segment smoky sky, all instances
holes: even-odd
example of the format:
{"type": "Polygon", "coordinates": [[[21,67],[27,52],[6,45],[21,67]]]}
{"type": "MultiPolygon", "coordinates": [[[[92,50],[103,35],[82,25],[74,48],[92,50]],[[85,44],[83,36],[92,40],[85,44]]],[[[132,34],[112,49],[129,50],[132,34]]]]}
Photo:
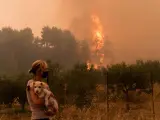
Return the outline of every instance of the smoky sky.
{"type": "Polygon", "coordinates": [[[156,0],[136,0],[132,1],[128,0],[98,0],[100,1],[92,0],[63,0],[61,8],[65,9],[59,9],[59,18],[66,18],[62,22],[64,26],[74,27],[78,31],[83,31],[79,33],[84,38],[87,33],[85,28],[88,24],[88,17],[90,13],[94,13],[98,15],[101,21],[104,28],[104,31],[110,41],[112,42],[113,48],[112,50],[115,56],[115,61],[124,61],[133,62],[138,59],[145,59],[143,60],[152,59],[160,59],[159,50],[160,50],[159,46],[160,42],[160,21],[159,23],[160,18],[159,13],[160,15],[160,11],[159,4],[160,6],[160,1],[156,0]]]}
{"type": "Polygon", "coordinates": [[[133,62],[137,59],[145,59],[143,60],[152,59],[160,59],[159,51],[160,49],[159,44],[160,46],[160,1],[158,0],[98,0],[39,0],[0,0],[0,27],[5,26],[11,26],[14,28],[22,28],[27,26],[32,28],[34,33],[37,35],[40,35],[40,30],[44,25],[55,26],[59,27],[63,29],[72,29],[74,28],[83,30],[77,30],[82,37],[86,37],[88,33],[83,31],[85,27],[87,30],[87,25],[89,24],[88,17],[91,13],[95,13],[100,19],[104,28],[104,31],[108,38],[111,42],[113,46],[112,52],[114,53],[115,57],[115,61],[120,61],[125,60],[123,61],[133,62]],[[79,27],[81,24],[82,28],[79,27]]]}

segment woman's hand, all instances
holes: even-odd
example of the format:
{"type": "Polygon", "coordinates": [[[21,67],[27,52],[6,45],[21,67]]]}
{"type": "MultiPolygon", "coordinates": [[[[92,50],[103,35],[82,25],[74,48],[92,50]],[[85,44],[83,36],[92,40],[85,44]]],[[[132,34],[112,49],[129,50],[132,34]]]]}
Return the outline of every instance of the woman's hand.
{"type": "Polygon", "coordinates": [[[55,113],[50,110],[46,110],[44,111],[47,116],[52,116],[56,114],[57,113],[55,113]]]}

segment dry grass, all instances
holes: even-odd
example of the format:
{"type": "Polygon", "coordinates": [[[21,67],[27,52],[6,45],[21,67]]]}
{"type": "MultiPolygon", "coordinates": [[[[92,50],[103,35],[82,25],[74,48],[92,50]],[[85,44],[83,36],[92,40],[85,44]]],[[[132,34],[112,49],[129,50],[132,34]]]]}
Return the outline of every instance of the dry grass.
{"type": "MultiPolygon", "coordinates": [[[[152,110],[151,95],[143,94],[140,97],[139,95],[139,99],[144,100],[145,100],[145,102],[139,103],[130,103],[130,108],[132,109],[128,112],[125,111],[125,107],[126,103],[123,101],[109,102],[109,111],[107,114],[107,104],[106,102],[100,103],[94,103],[89,107],[85,107],[82,109],[77,108],[75,105],[66,105],[63,109],[61,113],[53,118],[53,120],[107,120],[109,117],[109,120],[154,120],[153,117],[152,110]]],[[[17,109],[19,105],[16,101],[16,98],[15,101],[13,104],[14,107],[11,109],[7,109],[5,105],[3,105],[0,107],[1,109],[0,120],[30,120],[30,113],[21,113],[15,114],[15,109],[17,109]]],[[[155,96],[154,94],[155,102],[155,114],[156,112],[155,120],[160,120],[160,100],[158,96],[159,96],[160,91],[160,87],[157,85],[155,85],[155,90],[154,88],[155,96]]],[[[134,94],[133,97],[135,96],[134,94]]]]}
{"type": "MultiPolygon", "coordinates": [[[[107,108],[106,103],[93,104],[91,107],[80,109],[73,105],[71,106],[65,106],[62,112],[58,115],[53,118],[53,120],[107,120],[108,116],[110,119],[111,120],[153,120],[152,117],[152,111],[148,110],[145,108],[137,108],[137,105],[132,104],[131,107],[132,109],[128,112],[126,114],[124,107],[125,106],[124,102],[120,101],[115,103],[110,103],[109,115],[108,113],[107,115],[107,108]]],[[[1,114],[0,116],[0,120],[30,120],[30,113],[21,113],[17,114],[13,113],[11,115],[11,112],[9,116],[9,114],[1,114]]],[[[160,116],[156,116],[157,119],[155,120],[160,120],[159,118],[160,116]]]]}
{"type": "MultiPolygon", "coordinates": [[[[112,120],[154,120],[153,117],[152,111],[151,102],[142,103],[140,104],[136,104],[130,103],[130,108],[132,109],[128,112],[125,111],[125,102],[121,101],[118,101],[115,103],[110,102],[109,106],[109,110],[107,114],[107,104],[105,103],[92,104],[92,106],[87,108],[80,109],[75,106],[66,106],[60,114],[61,115],[57,116],[56,120],[109,120],[107,119],[112,120]]],[[[160,115],[159,113],[160,103],[156,102],[155,104],[155,108],[156,112],[155,120],[160,120],[160,115]]]]}
{"type": "Polygon", "coordinates": [[[23,113],[19,114],[1,114],[0,119],[1,120],[30,120],[30,114],[25,113],[21,114],[23,113]]]}

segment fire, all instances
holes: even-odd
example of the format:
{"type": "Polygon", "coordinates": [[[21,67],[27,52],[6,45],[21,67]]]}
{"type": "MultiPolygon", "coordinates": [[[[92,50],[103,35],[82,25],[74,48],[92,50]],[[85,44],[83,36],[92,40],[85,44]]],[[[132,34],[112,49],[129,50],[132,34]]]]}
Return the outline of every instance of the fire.
{"type": "Polygon", "coordinates": [[[92,33],[93,37],[91,43],[91,49],[90,47],[92,55],[91,61],[87,61],[88,70],[89,68],[90,70],[90,65],[91,63],[94,64],[94,68],[97,69],[102,65],[103,65],[104,59],[104,54],[102,50],[104,46],[104,40],[103,27],[98,16],[94,15],[92,15],[91,18],[93,25],[92,33]],[[98,60],[99,61],[95,60],[95,57],[97,58],[98,56],[98,60]]]}
{"type": "Polygon", "coordinates": [[[88,60],[87,62],[87,69],[89,70],[91,68],[91,64],[88,60]]]}

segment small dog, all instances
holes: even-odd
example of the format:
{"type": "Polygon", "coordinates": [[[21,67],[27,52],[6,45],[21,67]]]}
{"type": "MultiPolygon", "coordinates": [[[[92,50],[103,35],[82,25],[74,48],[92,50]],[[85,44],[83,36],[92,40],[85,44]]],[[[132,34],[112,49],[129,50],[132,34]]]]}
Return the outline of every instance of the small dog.
{"type": "Polygon", "coordinates": [[[46,88],[45,87],[45,83],[39,81],[35,81],[34,83],[33,81],[33,89],[35,94],[40,98],[44,98],[45,100],[45,105],[48,109],[48,111],[53,112],[57,112],[58,108],[58,104],[55,98],[54,97],[53,93],[46,88]]]}

